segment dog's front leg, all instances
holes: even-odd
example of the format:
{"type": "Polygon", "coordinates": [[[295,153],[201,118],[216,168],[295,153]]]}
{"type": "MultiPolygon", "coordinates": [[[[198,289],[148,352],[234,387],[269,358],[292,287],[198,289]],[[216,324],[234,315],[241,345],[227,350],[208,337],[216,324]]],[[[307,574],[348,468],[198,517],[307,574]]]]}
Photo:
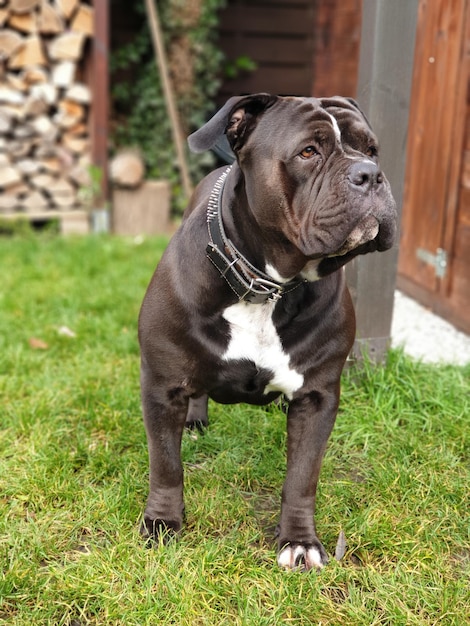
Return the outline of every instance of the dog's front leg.
{"type": "Polygon", "coordinates": [[[150,472],[149,481],[150,489],[140,533],[145,537],[157,540],[161,536],[165,542],[168,535],[179,532],[182,526],[184,509],[183,494],[183,469],[181,459],[181,443],[188,405],[188,398],[181,394],[174,394],[156,384],[143,368],[141,376],[142,403],[149,450],[150,472]]]}
{"type": "Polygon", "coordinates": [[[278,563],[282,568],[308,570],[314,567],[320,568],[327,563],[328,559],[326,552],[316,534],[314,516],[316,491],[321,465],[327,442],[335,421],[339,399],[339,387],[331,391],[313,392],[290,403],[287,419],[288,440],[287,445],[287,472],[282,494],[281,516],[279,527],[279,544],[278,563]]]}

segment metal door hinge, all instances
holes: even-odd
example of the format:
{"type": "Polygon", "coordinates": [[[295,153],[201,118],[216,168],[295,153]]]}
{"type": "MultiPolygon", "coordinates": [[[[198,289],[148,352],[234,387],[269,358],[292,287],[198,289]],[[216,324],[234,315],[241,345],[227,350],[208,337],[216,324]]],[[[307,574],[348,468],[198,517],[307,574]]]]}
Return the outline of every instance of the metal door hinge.
{"type": "Polygon", "coordinates": [[[427,250],[418,247],[416,254],[417,258],[426,263],[432,265],[435,269],[436,277],[440,278],[444,278],[446,274],[448,262],[448,256],[446,251],[441,248],[437,248],[436,252],[437,253],[433,254],[427,250]]]}

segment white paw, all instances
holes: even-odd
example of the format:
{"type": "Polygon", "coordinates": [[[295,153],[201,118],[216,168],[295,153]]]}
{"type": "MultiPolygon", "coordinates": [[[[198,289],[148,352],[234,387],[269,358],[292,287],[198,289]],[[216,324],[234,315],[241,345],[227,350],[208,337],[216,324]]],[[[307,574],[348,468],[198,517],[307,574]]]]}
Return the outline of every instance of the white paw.
{"type": "Polygon", "coordinates": [[[320,569],[324,566],[325,562],[321,555],[319,550],[315,547],[310,545],[296,544],[288,545],[279,552],[277,559],[278,565],[284,569],[308,571],[314,567],[320,569]]]}

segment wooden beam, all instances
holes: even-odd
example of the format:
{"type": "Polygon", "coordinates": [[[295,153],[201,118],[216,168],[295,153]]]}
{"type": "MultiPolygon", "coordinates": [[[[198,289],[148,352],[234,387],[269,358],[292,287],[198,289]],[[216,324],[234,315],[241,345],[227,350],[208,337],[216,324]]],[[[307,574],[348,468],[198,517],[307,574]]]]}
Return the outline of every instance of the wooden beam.
{"type": "Polygon", "coordinates": [[[109,0],[101,0],[94,3],[94,33],[92,53],[92,74],[91,81],[93,98],[92,105],[92,159],[94,164],[101,168],[103,176],[101,182],[103,201],[107,200],[109,196],[108,183],[108,142],[109,92],[109,65],[108,61],[109,43],[109,0]]]}
{"type": "Polygon", "coordinates": [[[187,199],[188,201],[192,193],[192,186],[186,156],[179,117],[174,97],[174,93],[170,78],[159,17],[155,4],[155,0],[145,0],[146,9],[153,43],[155,51],[156,63],[159,70],[166,105],[169,118],[171,123],[171,127],[178,165],[180,171],[182,184],[187,199]]]}
{"type": "MultiPolygon", "coordinates": [[[[381,142],[381,164],[391,185],[399,213],[401,213],[405,173],[406,143],[417,18],[418,0],[363,0],[362,29],[357,98],[381,142]]],[[[358,257],[347,267],[347,277],[356,309],[357,325],[357,336],[353,355],[360,360],[364,354],[373,361],[382,362],[390,342],[398,252],[398,235],[396,245],[391,251],[358,257]]]]}

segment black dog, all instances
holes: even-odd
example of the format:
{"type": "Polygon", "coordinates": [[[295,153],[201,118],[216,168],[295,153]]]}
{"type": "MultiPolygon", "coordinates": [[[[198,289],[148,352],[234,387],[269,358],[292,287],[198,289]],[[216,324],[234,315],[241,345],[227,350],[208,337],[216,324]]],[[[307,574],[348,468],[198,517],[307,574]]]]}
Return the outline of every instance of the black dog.
{"type": "Polygon", "coordinates": [[[287,474],[282,493],[278,563],[285,568],[324,566],[328,557],[316,534],[314,519],[315,495],[322,459],[336,416],[340,392],[340,374],[355,337],[354,311],[341,267],[357,255],[392,247],[396,231],[396,209],[388,183],[378,164],[378,142],[365,118],[354,101],[338,97],[323,99],[255,95],[231,98],[209,122],[189,138],[190,147],[197,152],[210,149],[225,133],[237,160],[230,168],[215,171],[203,180],[194,193],[181,227],[170,243],[152,279],[143,302],[139,323],[142,401],[150,455],[150,491],[142,526],[143,536],[156,538],[161,532],[180,531],[183,519],[183,470],[179,451],[184,425],[207,424],[207,396],[221,403],[267,404],[283,394],[288,402],[287,474]]]}

